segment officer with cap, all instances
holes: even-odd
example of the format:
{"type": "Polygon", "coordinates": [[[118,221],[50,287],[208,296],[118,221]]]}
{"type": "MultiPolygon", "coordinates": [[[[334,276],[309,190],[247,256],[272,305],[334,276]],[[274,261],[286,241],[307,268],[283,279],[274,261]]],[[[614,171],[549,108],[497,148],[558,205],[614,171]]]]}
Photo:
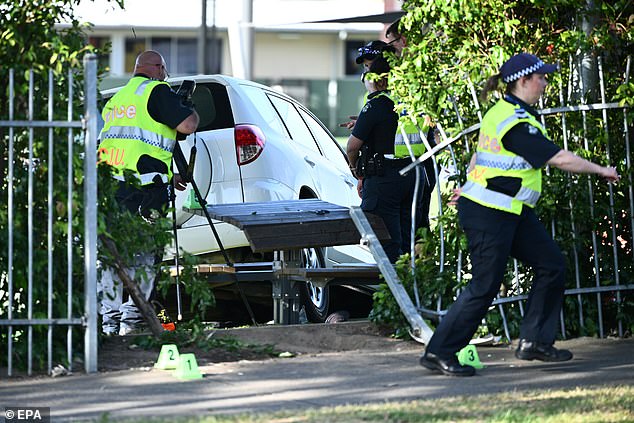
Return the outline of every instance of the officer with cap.
{"type": "MultiPolygon", "coordinates": [[[[358,49],[358,54],[354,62],[359,65],[363,65],[364,72],[368,70],[370,65],[377,57],[382,56],[383,51],[387,48],[391,51],[395,52],[394,48],[389,48],[388,44],[380,40],[376,40],[368,43],[364,46],[358,49]]],[[[344,127],[350,130],[354,127],[358,116],[354,115],[349,116],[349,121],[339,124],[340,127],[344,127]]],[[[366,91],[364,102],[364,104],[368,94],[366,91]]]]}
{"type": "Polygon", "coordinates": [[[546,165],[570,172],[596,174],[611,182],[620,180],[615,168],[598,165],[560,148],[551,141],[535,110],[531,106],[539,100],[547,84],[546,75],[557,70],[557,66],[545,63],[535,55],[522,53],[513,56],[502,65],[499,73],[488,79],[482,95],[485,100],[489,91],[497,89],[500,81],[506,84],[505,96],[491,107],[482,120],[477,148],[469,167],[467,181],[462,188],[456,191],[453,202],[457,201],[459,221],[467,237],[472,266],[472,278],[441,321],[420,359],[420,364],[428,369],[452,376],[471,376],[476,373],[473,367],[460,365],[455,354],[468,344],[499,290],[509,257],[513,257],[533,268],[534,277],[520,330],[520,339],[515,354],[518,359],[557,362],[571,360],[571,351],[554,347],[559,317],[563,302],[565,285],[565,259],[559,248],[537,217],[534,208],[540,196],[542,184],[542,167],[546,165]]]}
{"type": "Polygon", "coordinates": [[[383,53],[388,44],[383,41],[379,40],[375,40],[368,43],[364,46],[358,49],[358,55],[355,60],[356,64],[363,64],[366,71],[368,69],[369,65],[372,61],[383,53]]]}
{"type": "Polygon", "coordinates": [[[367,71],[363,73],[362,81],[369,93],[367,102],[363,108],[348,140],[346,151],[352,171],[359,181],[358,189],[362,199],[361,208],[366,212],[376,214],[382,218],[392,239],[381,242],[389,261],[394,263],[402,253],[402,239],[403,227],[410,227],[410,212],[413,196],[415,176],[412,172],[402,177],[398,171],[412,161],[408,159],[395,159],[394,154],[394,138],[397,126],[398,116],[394,110],[394,104],[389,96],[387,75],[391,69],[387,59],[379,55],[371,63],[367,71]]]}

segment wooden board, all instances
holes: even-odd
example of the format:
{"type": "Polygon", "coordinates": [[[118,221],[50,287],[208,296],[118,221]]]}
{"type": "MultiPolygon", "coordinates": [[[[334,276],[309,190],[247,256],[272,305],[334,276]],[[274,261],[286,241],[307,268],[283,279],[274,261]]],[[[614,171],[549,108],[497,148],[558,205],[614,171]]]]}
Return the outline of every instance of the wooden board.
{"type": "MultiPolygon", "coordinates": [[[[229,223],[243,230],[254,252],[259,252],[314,247],[322,247],[340,245],[359,244],[360,235],[350,216],[349,208],[314,199],[251,203],[241,203],[217,205],[208,205],[207,210],[212,218],[229,223]]],[[[383,221],[377,216],[368,214],[368,218],[379,240],[389,239],[389,235],[383,221]]],[[[203,215],[203,210],[188,210],[199,215],[203,215]]]]}

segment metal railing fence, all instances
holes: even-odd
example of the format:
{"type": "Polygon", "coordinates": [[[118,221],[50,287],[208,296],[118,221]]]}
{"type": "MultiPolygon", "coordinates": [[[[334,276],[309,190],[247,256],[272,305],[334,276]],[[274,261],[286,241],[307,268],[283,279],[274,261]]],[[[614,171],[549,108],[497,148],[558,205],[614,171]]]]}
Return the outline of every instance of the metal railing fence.
{"type": "Polygon", "coordinates": [[[0,142],[6,143],[2,169],[7,202],[2,207],[0,226],[6,228],[6,247],[2,247],[0,275],[0,338],[7,354],[0,353],[0,369],[5,359],[7,377],[14,374],[16,356],[29,376],[33,373],[33,361],[43,362],[41,345],[37,342],[46,328],[46,370],[50,375],[55,360],[59,360],[55,347],[59,342],[58,328],[65,332],[66,354],[65,361],[70,371],[77,356],[73,351],[73,329],[83,330],[84,342],[83,364],[86,372],[95,372],[97,368],[97,300],[96,296],[97,210],[96,150],[97,128],[97,57],[88,54],[83,61],[84,93],[77,93],[76,74],[72,69],[63,75],[57,75],[51,70],[44,76],[31,69],[21,73],[9,68],[7,77],[6,110],[3,103],[0,115],[0,142]],[[83,117],[77,118],[78,99],[83,94],[83,117]],[[83,279],[83,293],[78,290],[78,279],[83,279]],[[66,103],[66,111],[58,109],[62,103],[66,103]],[[84,189],[83,193],[76,191],[82,184],[84,189]],[[83,298],[83,302],[77,303],[77,298],[83,298]]]}

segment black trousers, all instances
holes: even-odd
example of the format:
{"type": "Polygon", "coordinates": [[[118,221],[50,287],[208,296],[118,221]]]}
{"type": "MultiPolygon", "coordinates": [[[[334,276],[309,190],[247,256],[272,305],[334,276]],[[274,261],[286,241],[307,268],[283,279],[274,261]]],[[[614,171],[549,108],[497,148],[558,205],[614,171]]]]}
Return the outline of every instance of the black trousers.
{"type": "Polygon", "coordinates": [[[149,217],[152,210],[157,211],[161,216],[165,216],[170,198],[170,185],[166,184],[151,184],[140,187],[136,187],[129,185],[124,182],[119,182],[119,185],[115,197],[121,206],[133,213],[137,213],[145,217],[149,217]]]}
{"type": "Polygon", "coordinates": [[[409,172],[406,176],[401,176],[398,171],[412,161],[408,159],[385,160],[383,176],[372,176],[364,178],[363,185],[361,209],[367,212],[375,214],[382,218],[392,239],[381,242],[386,254],[392,263],[396,262],[399,256],[405,252],[409,251],[409,234],[411,223],[411,210],[415,180],[415,172],[409,172]],[[406,232],[407,239],[404,244],[404,232],[406,232]]]}
{"type": "Polygon", "coordinates": [[[467,237],[472,266],[472,279],[460,294],[438,326],[426,350],[443,358],[449,358],[468,344],[499,290],[504,276],[509,257],[513,257],[532,267],[534,276],[520,331],[520,338],[550,344],[554,343],[557,334],[558,320],[563,302],[565,283],[565,260],[559,248],[548,233],[531,208],[525,206],[521,216],[513,216],[508,213],[480,206],[463,197],[458,204],[459,219],[467,237]],[[479,209],[477,219],[470,215],[474,209],[479,209]],[[469,202],[469,208],[465,207],[465,202],[469,202]]]}

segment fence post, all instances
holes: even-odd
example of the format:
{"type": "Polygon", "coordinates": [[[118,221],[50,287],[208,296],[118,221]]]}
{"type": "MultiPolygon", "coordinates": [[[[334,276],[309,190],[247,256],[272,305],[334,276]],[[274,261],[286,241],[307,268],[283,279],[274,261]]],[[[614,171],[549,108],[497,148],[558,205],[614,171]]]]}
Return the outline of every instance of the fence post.
{"type": "Polygon", "coordinates": [[[96,274],[97,240],[97,135],[97,57],[93,54],[89,54],[84,57],[85,91],[85,156],[84,160],[85,166],[84,173],[85,237],[85,320],[85,336],[84,340],[85,354],[85,372],[90,373],[97,372],[97,279],[96,274]]]}

